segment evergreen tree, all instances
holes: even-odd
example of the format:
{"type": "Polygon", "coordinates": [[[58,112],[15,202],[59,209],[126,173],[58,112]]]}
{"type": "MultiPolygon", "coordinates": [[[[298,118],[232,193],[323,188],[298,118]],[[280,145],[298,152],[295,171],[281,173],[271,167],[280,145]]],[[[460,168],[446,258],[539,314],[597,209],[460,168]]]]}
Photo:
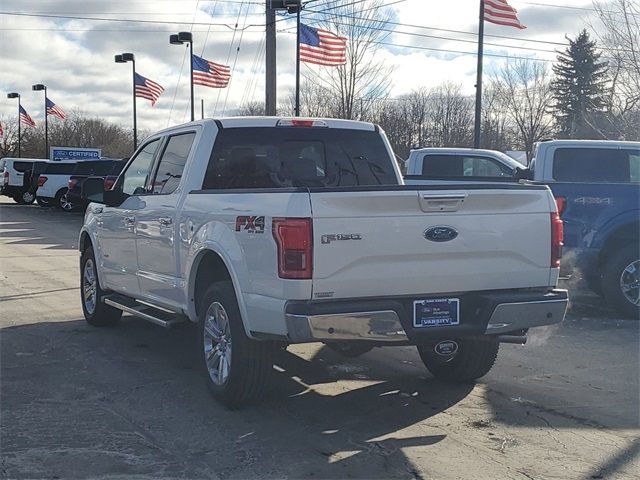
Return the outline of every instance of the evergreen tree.
{"type": "Polygon", "coordinates": [[[584,30],[573,40],[568,37],[569,47],[557,56],[557,62],[553,67],[555,77],[552,83],[553,94],[555,102],[552,108],[561,138],[581,138],[598,137],[597,130],[597,112],[602,112],[606,104],[607,92],[607,62],[599,62],[601,55],[596,48],[596,42],[591,40],[588,31],[584,30]]]}

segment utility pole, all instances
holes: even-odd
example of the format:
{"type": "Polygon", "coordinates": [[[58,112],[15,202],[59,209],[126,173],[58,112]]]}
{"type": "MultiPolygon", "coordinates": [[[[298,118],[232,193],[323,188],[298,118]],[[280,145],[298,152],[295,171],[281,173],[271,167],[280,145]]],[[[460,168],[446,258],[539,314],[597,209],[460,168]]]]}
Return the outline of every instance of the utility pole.
{"type": "Polygon", "coordinates": [[[271,0],[266,0],[266,54],[265,63],[266,67],[265,90],[265,116],[276,116],[276,93],[277,89],[276,82],[276,35],[275,12],[271,0]]]}
{"type": "Polygon", "coordinates": [[[480,0],[479,24],[478,37],[477,71],[476,89],[475,110],[474,137],[474,148],[480,148],[481,130],[482,89],[483,65],[483,47],[484,25],[484,0],[480,0]]]}
{"type": "Polygon", "coordinates": [[[301,4],[296,7],[296,20],[297,24],[296,35],[296,73],[295,96],[295,115],[296,117],[300,116],[300,23],[300,19],[302,6],[301,4]]]}

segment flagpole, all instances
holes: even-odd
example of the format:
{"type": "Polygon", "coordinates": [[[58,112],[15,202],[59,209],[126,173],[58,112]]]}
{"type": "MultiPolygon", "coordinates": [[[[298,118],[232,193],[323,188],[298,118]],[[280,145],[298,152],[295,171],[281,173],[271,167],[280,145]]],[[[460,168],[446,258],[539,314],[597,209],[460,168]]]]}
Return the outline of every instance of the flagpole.
{"type": "Polygon", "coordinates": [[[192,36],[189,38],[190,54],[190,85],[191,107],[191,121],[195,121],[194,106],[194,93],[193,70],[193,41],[192,36]]]}
{"type": "Polygon", "coordinates": [[[44,106],[45,124],[45,154],[44,159],[49,158],[48,137],[48,125],[47,104],[47,88],[45,84],[44,88],[45,98],[44,106]]]}
{"type": "Polygon", "coordinates": [[[133,76],[132,74],[133,86],[133,132],[134,138],[133,137],[134,148],[134,152],[137,148],[137,105],[135,87],[135,77],[136,73],[135,62],[135,57],[133,57],[132,60],[133,76]]]}
{"type": "Polygon", "coordinates": [[[484,0],[480,0],[479,20],[478,41],[477,68],[476,90],[475,109],[474,140],[474,148],[480,148],[481,122],[482,98],[483,59],[483,47],[484,25],[484,0]]]}
{"type": "Polygon", "coordinates": [[[19,94],[18,96],[18,158],[21,158],[21,118],[20,114],[21,106],[21,100],[19,94]]]}
{"type": "Polygon", "coordinates": [[[296,57],[296,75],[295,98],[295,115],[296,117],[300,116],[300,24],[301,10],[302,6],[300,4],[297,8],[297,34],[296,57]]]}

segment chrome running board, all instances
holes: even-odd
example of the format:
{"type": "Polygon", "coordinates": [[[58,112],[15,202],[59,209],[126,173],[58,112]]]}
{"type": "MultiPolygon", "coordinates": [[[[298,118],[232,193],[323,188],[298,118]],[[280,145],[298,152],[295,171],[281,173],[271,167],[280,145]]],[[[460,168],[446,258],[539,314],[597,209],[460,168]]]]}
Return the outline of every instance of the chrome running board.
{"type": "Polygon", "coordinates": [[[157,308],[146,302],[144,304],[120,295],[110,295],[103,298],[103,302],[108,305],[116,308],[152,323],[168,329],[178,324],[184,323],[188,320],[183,316],[179,314],[170,312],[164,308],[158,307],[157,308]]]}

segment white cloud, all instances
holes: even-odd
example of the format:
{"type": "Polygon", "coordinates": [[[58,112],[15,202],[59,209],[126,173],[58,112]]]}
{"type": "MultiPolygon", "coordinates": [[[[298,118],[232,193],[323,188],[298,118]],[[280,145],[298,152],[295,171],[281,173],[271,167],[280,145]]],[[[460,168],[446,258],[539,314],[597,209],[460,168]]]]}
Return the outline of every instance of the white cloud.
{"type": "MultiPolygon", "coordinates": [[[[253,5],[238,17],[239,2],[150,0],[42,0],[35,2],[3,0],[2,12],[28,12],[52,15],[91,16],[166,22],[187,22],[182,24],[126,23],[0,15],[0,40],[2,47],[0,74],[0,115],[16,115],[15,100],[6,99],[6,92],[17,91],[22,94],[22,103],[36,120],[43,120],[42,92],[31,92],[32,83],[48,84],[50,97],[65,110],[77,109],[125,125],[131,125],[131,70],[129,65],[114,64],[113,54],[131,51],[136,54],[138,72],[162,84],[166,90],[154,109],[143,99],[137,100],[140,129],[153,130],[188,119],[188,60],[180,72],[185,52],[182,47],[168,45],[169,33],[194,28],[195,52],[213,60],[233,64],[241,34],[242,42],[230,88],[222,91],[196,86],[196,113],[200,111],[199,100],[204,98],[206,115],[221,114],[226,100],[226,114],[231,113],[244,99],[260,101],[264,98],[264,57],[257,55],[262,47],[263,27],[257,26],[235,34],[224,26],[190,25],[211,22],[230,25],[265,24],[261,5],[253,5]]],[[[408,0],[392,6],[397,16],[397,22],[414,26],[396,26],[396,31],[385,42],[398,45],[469,52],[475,52],[475,36],[418,27],[422,26],[469,32],[477,30],[478,0],[463,0],[456,2],[437,2],[433,0],[408,0]],[[411,35],[406,33],[444,37],[448,39],[411,35]],[[468,44],[454,39],[467,39],[468,44]]],[[[475,82],[475,56],[386,45],[377,54],[393,67],[391,95],[399,95],[421,87],[432,87],[446,80],[463,84],[464,91],[471,93],[475,82]]],[[[487,25],[487,34],[550,41],[563,42],[565,33],[572,35],[587,25],[590,11],[545,7],[518,0],[512,0],[528,29],[523,31],[491,25],[487,25]]],[[[282,32],[278,34],[278,73],[279,95],[286,96],[294,84],[295,36],[282,32]]],[[[487,37],[487,42],[504,46],[486,46],[487,53],[554,59],[555,53],[508,49],[506,45],[555,50],[553,45],[526,43],[518,40],[487,37]]],[[[489,72],[507,59],[487,57],[485,66],[489,72]]],[[[562,5],[590,8],[591,4],[581,0],[563,0],[562,5]]],[[[278,30],[294,26],[293,20],[278,22],[278,30]]],[[[319,2],[313,8],[322,9],[319,2]]]]}

